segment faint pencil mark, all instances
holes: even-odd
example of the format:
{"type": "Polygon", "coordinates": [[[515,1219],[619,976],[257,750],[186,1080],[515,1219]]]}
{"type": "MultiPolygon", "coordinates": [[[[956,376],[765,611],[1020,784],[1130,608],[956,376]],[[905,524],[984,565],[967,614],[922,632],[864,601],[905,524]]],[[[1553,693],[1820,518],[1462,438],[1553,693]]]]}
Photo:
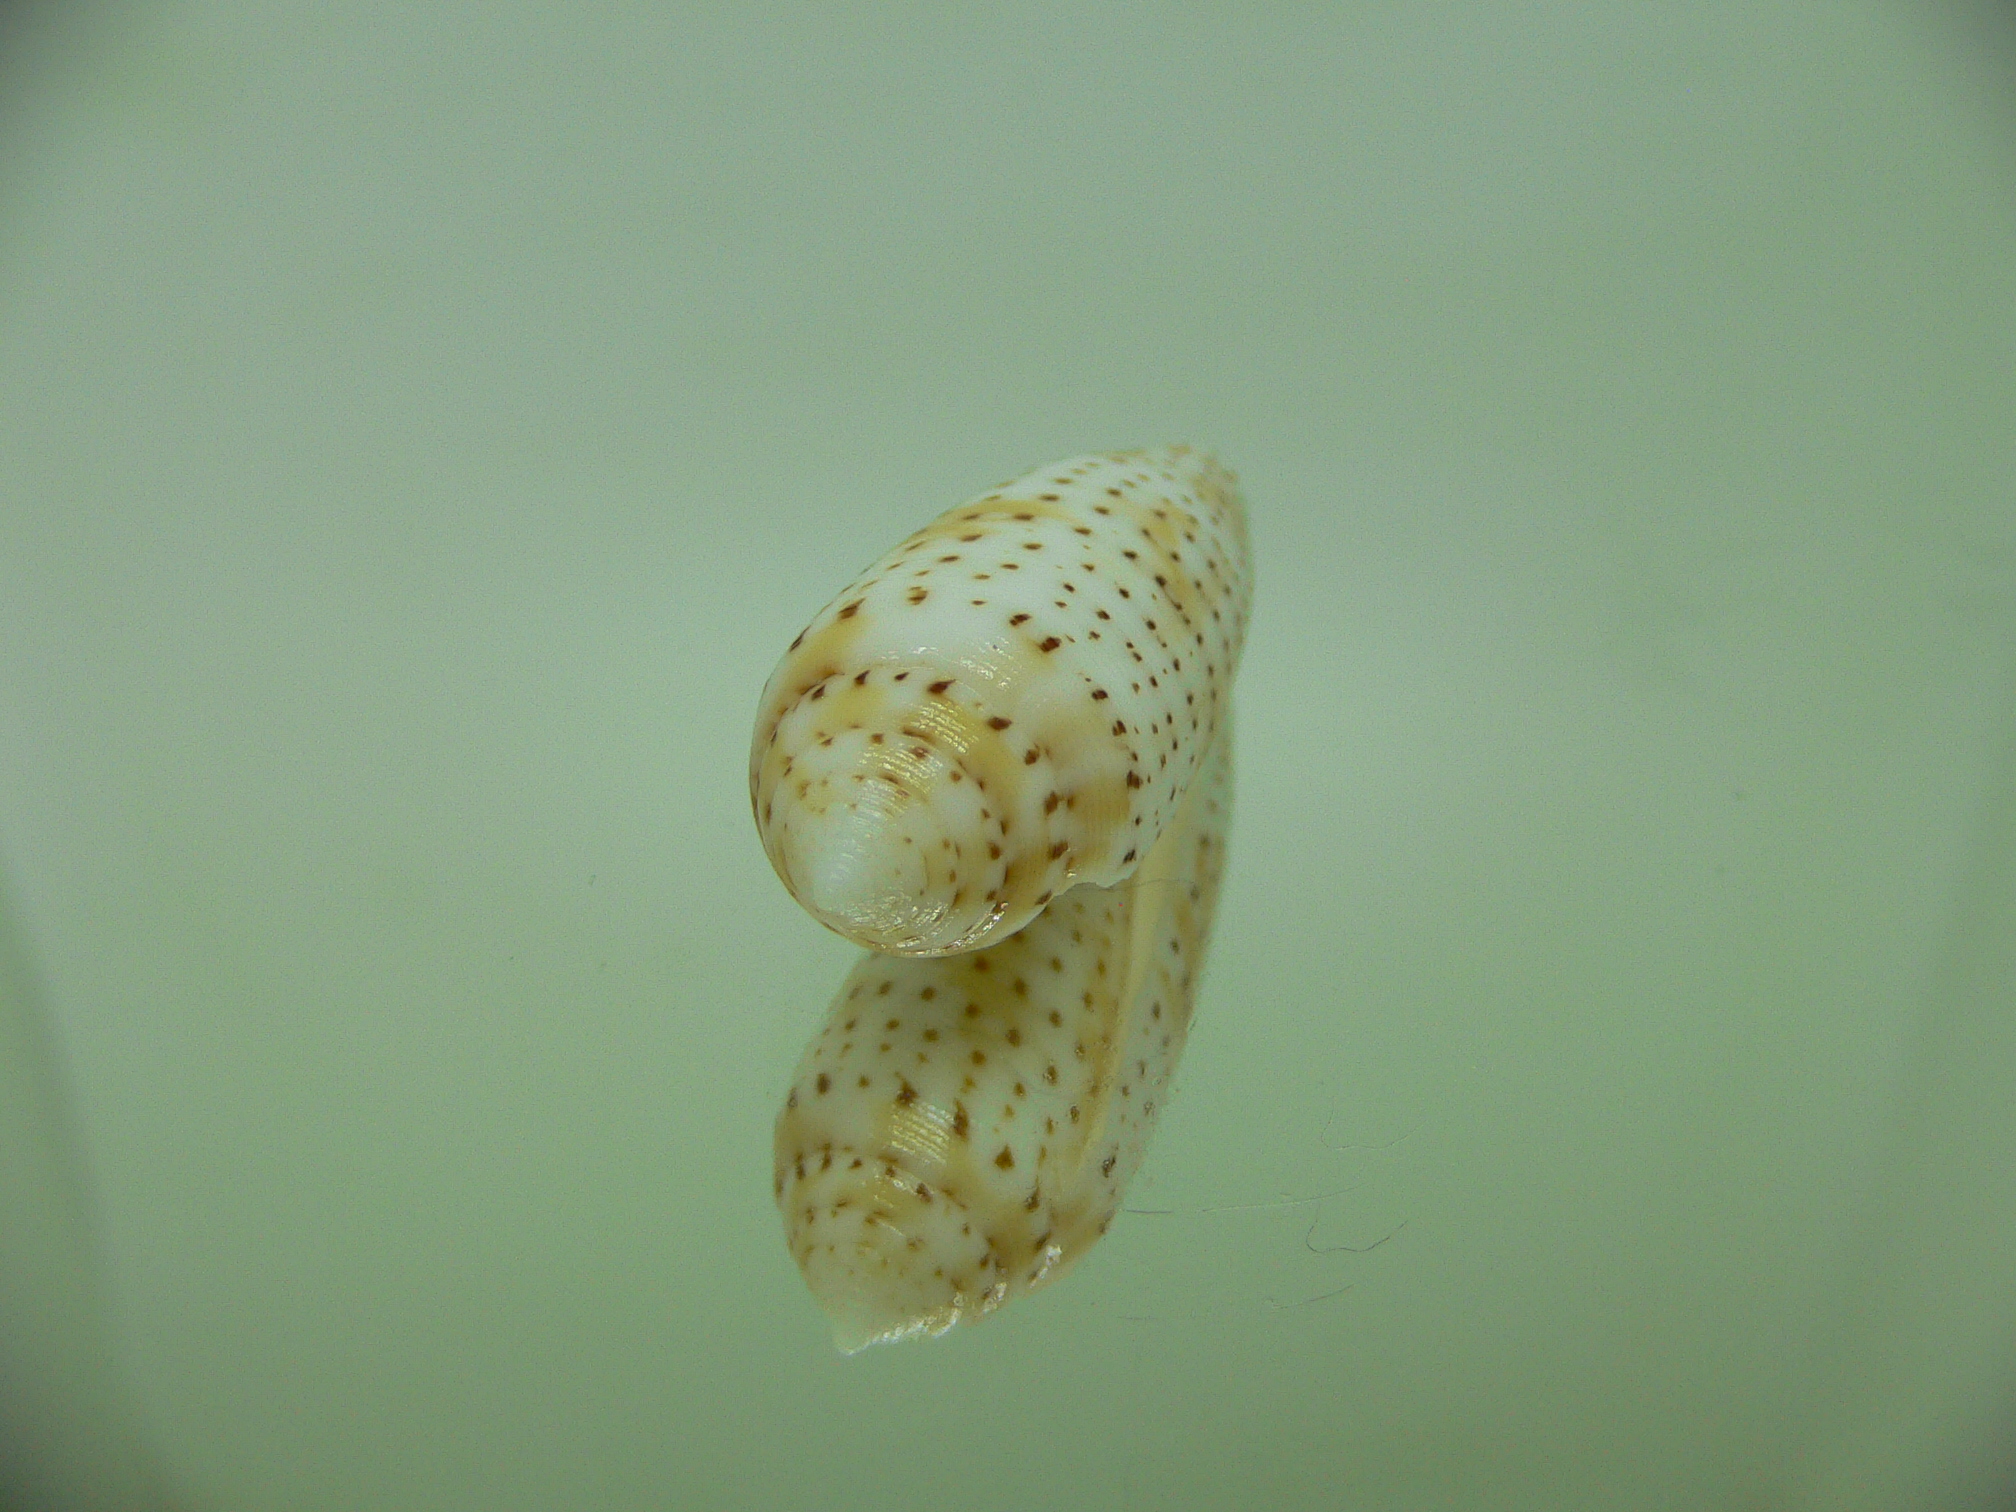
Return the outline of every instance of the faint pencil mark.
{"type": "Polygon", "coordinates": [[[1408,1224],[1404,1219],[1394,1228],[1378,1239],[1364,1245],[1336,1244],[1318,1247],[1313,1241],[1313,1237],[1322,1220],[1322,1214],[1312,1221],[1305,1238],[1305,1246],[1311,1253],[1320,1255],[1340,1253],[1365,1254],[1376,1250],[1398,1235],[1408,1224]]]}
{"type": "Polygon", "coordinates": [[[1410,1130],[1386,1142],[1332,1144],[1328,1136],[1337,1122],[1339,1114],[1333,1111],[1319,1135],[1319,1142],[1328,1150],[1334,1153],[1342,1153],[1354,1151],[1367,1151],[1382,1152],[1391,1150],[1410,1139],[1416,1130],[1410,1130]]]}
{"type": "Polygon", "coordinates": [[[1328,1300],[1353,1289],[1349,1284],[1329,1291],[1288,1303],[1281,1303],[1270,1295],[1263,1299],[1264,1305],[1273,1311],[1279,1312],[1308,1306],[1328,1300]]]}
{"type": "Polygon", "coordinates": [[[1347,1194],[1358,1189],[1360,1184],[1355,1183],[1332,1191],[1305,1197],[1287,1198],[1256,1202],[1212,1206],[1200,1210],[1207,1215],[1296,1207],[1319,1203],[1347,1194]]]}

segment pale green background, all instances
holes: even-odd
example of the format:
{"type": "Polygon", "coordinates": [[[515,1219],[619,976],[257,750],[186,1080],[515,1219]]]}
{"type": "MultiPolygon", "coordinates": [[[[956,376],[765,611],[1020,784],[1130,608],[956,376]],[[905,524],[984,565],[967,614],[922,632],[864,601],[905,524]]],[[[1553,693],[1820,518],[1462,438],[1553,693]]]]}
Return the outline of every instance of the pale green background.
{"type": "Polygon", "coordinates": [[[188,1509],[1823,1507],[1960,1504],[2016,1415],[2016,1247],[2011,1238],[2016,745],[2016,51],[1988,8],[1899,3],[1520,4],[976,8],[193,4],[33,11],[11,18],[0,115],[0,836],[23,958],[0,1062],[12,1311],[18,1412],[52,1481],[97,1465],[103,1505],[139,1505],[151,1456],[188,1509]],[[1242,750],[1232,865],[1197,1028],[1130,1215],[1066,1283],[948,1340],[839,1359],[789,1260],[768,1195],[769,1125],[792,1063],[852,954],[799,913],[767,868],[746,812],[745,749],[757,691],[790,636],[866,560],[968,493],[1067,452],[1177,440],[1213,447],[1243,476],[1260,587],[1238,699],[1242,750]]]}

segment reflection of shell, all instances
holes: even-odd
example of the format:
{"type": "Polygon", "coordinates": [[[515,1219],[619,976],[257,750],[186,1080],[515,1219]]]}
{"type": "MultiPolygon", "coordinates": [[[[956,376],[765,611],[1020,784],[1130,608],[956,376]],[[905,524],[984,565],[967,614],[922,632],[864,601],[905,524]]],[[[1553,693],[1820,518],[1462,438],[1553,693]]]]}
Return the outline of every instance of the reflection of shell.
{"type": "Polygon", "coordinates": [[[772,677],[763,697],[751,758],[751,794],[766,849],[787,887],[821,921],[869,948],[930,956],[979,948],[1022,928],[1054,895],[1077,883],[1111,884],[1127,876],[1165,828],[1224,714],[1243,635],[1250,585],[1243,513],[1232,476],[1202,453],[1178,449],[1079,457],[1030,473],[945,514],[874,564],[810,624],[772,677]]]}
{"type": "Polygon", "coordinates": [[[767,851],[793,893],[829,925],[881,950],[857,964],[804,1058],[776,1130],[776,1191],[792,1250],[844,1348],[943,1330],[1057,1276],[1104,1232],[1142,1155],[1185,1037],[1222,866],[1231,777],[1229,695],[1251,594],[1243,512],[1231,476],[1206,456],[1181,449],[1077,458],[1032,473],[944,516],[871,568],[802,634],[765,691],[751,764],[752,795],[767,851]]]}
{"type": "Polygon", "coordinates": [[[851,973],[801,1063],[775,1133],[775,1188],[792,1250],[842,1349],[945,1330],[1059,1276],[1106,1231],[1141,1160],[1184,1042],[1222,868],[1230,796],[1230,727],[1222,730],[1172,823],[1128,883],[1075,888],[1056,899],[1028,927],[992,948],[933,960],[866,954],[851,973]]]}

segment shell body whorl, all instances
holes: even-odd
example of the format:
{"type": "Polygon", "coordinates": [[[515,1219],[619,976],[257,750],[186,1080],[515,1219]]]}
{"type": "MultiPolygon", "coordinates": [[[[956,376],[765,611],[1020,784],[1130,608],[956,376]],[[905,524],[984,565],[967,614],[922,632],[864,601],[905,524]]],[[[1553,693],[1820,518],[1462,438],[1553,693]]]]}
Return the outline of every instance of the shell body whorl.
{"type": "Polygon", "coordinates": [[[1231,475],[1203,453],[1172,449],[1082,456],[1030,472],[948,512],[877,561],[811,622],[773,675],[762,697],[750,762],[751,799],[767,853],[791,893],[826,925],[878,952],[925,956],[971,951],[1016,932],[1067,887],[1121,881],[1163,833],[1226,713],[1251,593],[1244,511],[1231,475]]]}

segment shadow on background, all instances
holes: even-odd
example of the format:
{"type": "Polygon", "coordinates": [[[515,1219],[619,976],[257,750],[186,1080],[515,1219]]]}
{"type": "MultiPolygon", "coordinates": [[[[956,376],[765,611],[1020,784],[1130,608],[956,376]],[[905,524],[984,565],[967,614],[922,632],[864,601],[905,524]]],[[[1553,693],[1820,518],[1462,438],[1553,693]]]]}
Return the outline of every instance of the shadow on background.
{"type": "Polygon", "coordinates": [[[1831,1399],[1816,1404],[1818,1428],[1805,1453],[1793,1461],[1794,1505],[1836,1509],[2016,1507],[2016,1291],[2007,1262],[2016,1249],[2016,955],[2016,677],[2012,677],[1997,762],[1980,806],[1971,859],[1957,894],[1948,940],[1897,1082],[1897,1123],[1857,1252],[1859,1268],[1833,1369],[1825,1373],[1831,1399]]]}
{"type": "Polygon", "coordinates": [[[118,1355],[102,1283],[89,1184],[72,1122],[65,1079],[5,878],[0,872],[0,1508],[10,1512],[115,1512],[172,1507],[165,1480],[137,1429],[118,1367],[118,1355]]]}

